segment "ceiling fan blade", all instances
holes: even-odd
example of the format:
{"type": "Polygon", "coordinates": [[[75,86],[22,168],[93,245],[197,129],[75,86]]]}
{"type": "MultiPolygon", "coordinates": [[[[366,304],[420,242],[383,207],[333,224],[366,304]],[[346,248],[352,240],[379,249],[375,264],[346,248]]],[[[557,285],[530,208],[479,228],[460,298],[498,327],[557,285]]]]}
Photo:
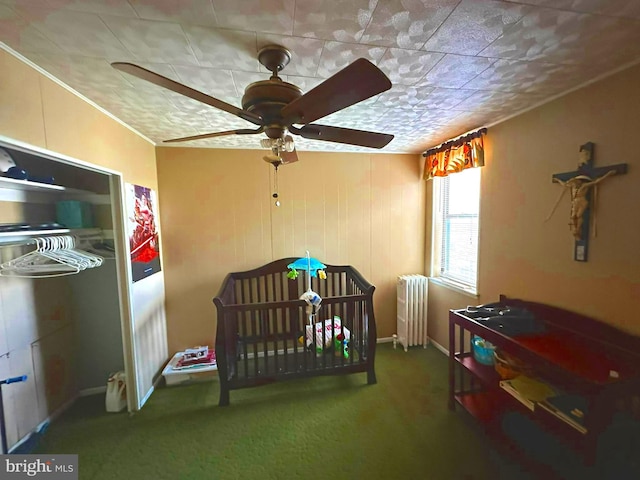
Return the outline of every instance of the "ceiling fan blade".
{"type": "Polygon", "coordinates": [[[231,135],[258,134],[264,132],[264,126],[254,130],[248,129],[242,129],[227,131],[204,134],[197,135],[193,136],[164,140],[163,143],[170,143],[183,142],[208,138],[231,135]]]}
{"type": "Polygon", "coordinates": [[[387,145],[394,137],[393,135],[381,133],[330,126],[313,124],[297,128],[292,126],[288,129],[292,133],[300,135],[305,138],[309,139],[327,141],[376,148],[381,148],[387,145]]]}
{"type": "Polygon", "coordinates": [[[186,86],[161,75],[134,64],[123,62],[115,62],[111,64],[114,68],[175,92],[219,109],[235,115],[257,125],[262,125],[262,118],[255,114],[241,109],[237,107],[186,86]]]}
{"type": "Polygon", "coordinates": [[[280,151],[280,158],[282,159],[282,163],[285,164],[293,163],[298,161],[298,157],[295,148],[290,152],[286,151],[280,151]]]}
{"type": "Polygon", "coordinates": [[[391,82],[379,68],[364,58],[360,58],[297,99],[282,108],[281,113],[285,125],[298,124],[306,124],[367,99],[392,87],[391,82]]]}

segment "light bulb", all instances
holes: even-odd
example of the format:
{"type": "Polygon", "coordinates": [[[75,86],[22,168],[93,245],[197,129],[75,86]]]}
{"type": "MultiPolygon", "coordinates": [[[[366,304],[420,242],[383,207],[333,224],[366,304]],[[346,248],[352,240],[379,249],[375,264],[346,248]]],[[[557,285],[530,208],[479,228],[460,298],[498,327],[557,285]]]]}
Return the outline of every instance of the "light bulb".
{"type": "Polygon", "coordinates": [[[273,144],[273,140],[269,138],[265,138],[267,139],[261,139],[260,142],[261,146],[265,148],[272,148],[273,144]]]}
{"type": "Polygon", "coordinates": [[[289,135],[287,135],[282,141],[282,145],[283,149],[287,152],[291,152],[295,149],[294,144],[293,138],[289,135]]]}

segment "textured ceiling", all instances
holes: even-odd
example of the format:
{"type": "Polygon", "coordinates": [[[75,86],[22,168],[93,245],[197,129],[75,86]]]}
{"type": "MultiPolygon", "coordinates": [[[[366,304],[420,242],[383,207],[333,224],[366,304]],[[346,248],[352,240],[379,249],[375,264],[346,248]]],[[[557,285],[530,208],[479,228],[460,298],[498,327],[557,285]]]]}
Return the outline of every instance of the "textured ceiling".
{"type": "MultiPolygon", "coordinates": [[[[388,91],[317,121],[321,124],[395,134],[395,139],[382,150],[389,152],[419,152],[475,128],[491,124],[538,104],[640,58],[640,0],[533,0],[511,1],[469,0],[0,0],[0,41],[158,144],[165,139],[256,126],[234,116],[112,69],[110,61],[132,62],[239,107],[245,86],[270,75],[257,61],[257,50],[266,44],[282,44],[292,52],[292,60],[280,76],[307,91],[360,57],[365,57],[385,72],[394,86],[388,91]]],[[[217,148],[259,148],[260,135],[237,135],[177,144],[217,148]]],[[[297,150],[370,151],[377,150],[295,137],[297,150]]]]}

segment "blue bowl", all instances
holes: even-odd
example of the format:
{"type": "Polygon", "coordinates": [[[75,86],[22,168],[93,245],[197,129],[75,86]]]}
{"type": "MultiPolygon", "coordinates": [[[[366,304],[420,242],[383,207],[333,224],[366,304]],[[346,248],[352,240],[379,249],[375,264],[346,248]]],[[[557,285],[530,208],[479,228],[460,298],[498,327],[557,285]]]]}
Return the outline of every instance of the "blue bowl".
{"type": "Polygon", "coordinates": [[[495,359],[494,354],[495,346],[489,342],[486,341],[482,338],[474,335],[472,338],[473,353],[474,359],[478,362],[482,364],[491,366],[495,364],[495,359]]]}

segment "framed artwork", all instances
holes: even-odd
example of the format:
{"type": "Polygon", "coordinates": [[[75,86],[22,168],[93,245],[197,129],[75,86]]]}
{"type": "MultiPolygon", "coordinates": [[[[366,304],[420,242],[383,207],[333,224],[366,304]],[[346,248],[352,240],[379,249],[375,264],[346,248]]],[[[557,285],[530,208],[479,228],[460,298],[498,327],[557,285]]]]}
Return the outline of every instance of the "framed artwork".
{"type": "Polygon", "coordinates": [[[130,249],[130,259],[133,283],[161,271],[159,238],[158,229],[158,220],[156,215],[157,207],[157,197],[154,190],[141,186],[126,183],[127,215],[127,226],[130,249]]]}

